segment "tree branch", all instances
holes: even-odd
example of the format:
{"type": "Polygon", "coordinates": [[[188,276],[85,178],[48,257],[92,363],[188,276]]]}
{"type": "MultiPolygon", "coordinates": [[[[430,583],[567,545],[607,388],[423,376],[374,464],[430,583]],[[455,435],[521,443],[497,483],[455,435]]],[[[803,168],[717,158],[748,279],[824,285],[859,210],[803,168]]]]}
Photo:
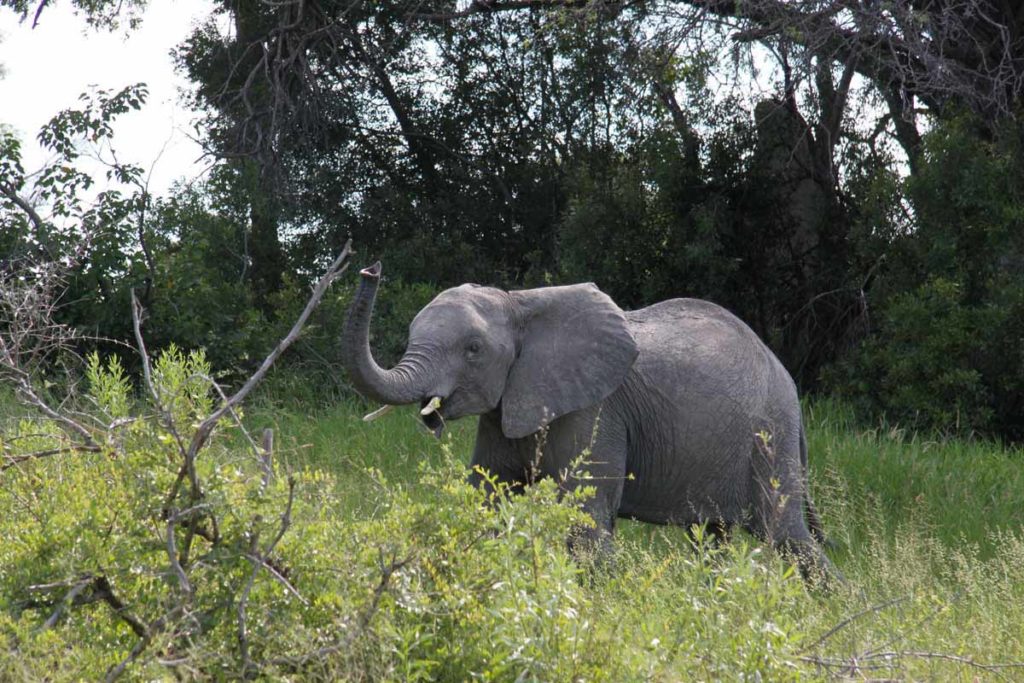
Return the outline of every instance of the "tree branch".
{"type": "Polygon", "coordinates": [[[214,427],[228,412],[245,399],[248,395],[262,380],[270,368],[280,356],[298,337],[307,319],[319,303],[329,286],[337,276],[346,270],[348,266],[347,260],[351,252],[351,239],[345,245],[341,252],[315,286],[306,306],[289,332],[266,358],[258,369],[240,389],[199,425],[188,448],[187,458],[193,460],[208,438],[214,427]]]}

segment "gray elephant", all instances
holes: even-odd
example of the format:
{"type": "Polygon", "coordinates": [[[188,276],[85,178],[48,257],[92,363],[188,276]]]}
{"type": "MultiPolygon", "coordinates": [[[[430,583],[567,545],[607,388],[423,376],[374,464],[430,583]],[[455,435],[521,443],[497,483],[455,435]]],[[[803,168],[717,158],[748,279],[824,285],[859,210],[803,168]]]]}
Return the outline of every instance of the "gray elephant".
{"type": "Polygon", "coordinates": [[[580,453],[589,448],[586,483],[597,490],[585,507],[597,525],[581,539],[600,546],[608,543],[617,517],[680,525],[707,524],[715,531],[738,525],[794,554],[803,574],[836,574],[821,548],[822,528],[807,491],[807,449],[796,388],[788,372],[748,326],[720,306],[696,299],[675,299],[626,313],[592,283],[512,291],[467,284],[443,292],[417,314],[410,327],[408,348],[399,363],[388,371],[377,366],[369,347],[369,326],[381,272],[380,262],[364,270],[343,331],[344,363],[359,393],[383,404],[419,403],[424,424],[439,436],[445,421],[468,415],[480,415],[470,481],[484,481],[475,466],[512,485],[525,485],[538,476],[558,477],[570,487],[578,481],[566,473],[580,453]]]}

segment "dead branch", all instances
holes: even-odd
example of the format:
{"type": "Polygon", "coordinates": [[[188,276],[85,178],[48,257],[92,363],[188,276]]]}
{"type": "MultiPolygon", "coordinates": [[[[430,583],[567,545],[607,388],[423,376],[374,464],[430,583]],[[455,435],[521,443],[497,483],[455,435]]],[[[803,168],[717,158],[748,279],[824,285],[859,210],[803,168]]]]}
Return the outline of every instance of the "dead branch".
{"type": "Polygon", "coordinates": [[[202,495],[194,463],[189,460],[184,442],[169,411],[163,404],[162,396],[153,381],[151,364],[149,356],[141,330],[142,319],[144,311],[136,296],[134,288],[131,289],[131,305],[133,329],[142,366],[144,382],[158,412],[162,423],[174,440],[183,459],[184,474],[188,476],[192,486],[193,496],[196,500],[202,495]]]}
{"type": "Polygon", "coordinates": [[[249,597],[260,569],[267,569],[274,578],[278,580],[305,605],[309,604],[288,581],[275,569],[268,564],[267,560],[290,526],[292,509],[294,500],[295,478],[290,476],[288,481],[289,493],[285,509],[281,514],[278,532],[265,549],[259,551],[259,531],[256,527],[261,521],[259,517],[254,520],[253,529],[250,533],[250,551],[244,556],[252,565],[252,570],[241,593],[237,608],[238,638],[243,662],[242,669],[242,677],[247,679],[255,675],[255,666],[249,653],[247,620],[247,606],[249,597]]]}
{"type": "Polygon", "coordinates": [[[798,654],[803,654],[812,650],[821,645],[834,635],[857,620],[864,616],[882,611],[898,604],[905,602],[910,598],[903,596],[875,605],[869,607],[845,618],[827,631],[814,642],[800,650],[798,654]]]}
{"type": "Polygon", "coordinates": [[[149,645],[155,637],[165,630],[169,624],[182,616],[185,612],[185,605],[177,605],[164,615],[152,621],[145,629],[139,640],[126,658],[109,669],[104,679],[108,683],[117,680],[124,672],[128,666],[136,660],[149,645]]]}
{"type": "Polygon", "coordinates": [[[853,655],[847,658],[799,656],[798,660],[848,676],[853,676],[870,671],[889,670],[896,668],[900,659],[921,659],[946,661],[987,672],[1002,677],[1005,670],[1012,669],[1024,669],[1024,662],[982,663],[971,657],[938,652],[920,651],[889,651],[865,655],[853,655]]]}
{"type": "MultiPolygon", "coordinates": [[[[64,608],[71,606],[81,606],[101,602],[106,603],[113,611],[117,617],[124,621],[140,638],[145,632],[145,626],[140,620],[128,611],[127,607],[114,592],[108,578],[104,575],[94,576],[87,574],[72,580],[27,586],[27,590],[32,593],[45,592],[52,592],[62,588],[71,588],[57,604],[57,609],[44,624],[43,628],[49,628],[55,625],[64,608]]],[[[54,606],[54,601],[33,599],[22,604],[27,608],[41,608],[54,606]]]]}
{"type": "Polygon", "coordinates": [[[0,472],[4,471],[26,461],[74,452],[99,452],[103,449],[97,446],[92,446],[91,445],[73,445],[68,447],[51,449],[18,455],[10,455],[5,453],[3,456],[5,461],[0,467],[0,472]]]}
{"type": "Polygon", "coordinates": [[[64,270],[76,264],[83,253],[78,252],[69,256],[66,263],[27,263],[12,274],[0,276],[0,377],[13,385],[20,400],[37,410],[62,428],[73,444],[89,447],[98,447],[91,430],[65,413],[50,405],[38,392],[33,382],[32,372],[54,353],[67,349],[70,341],[76,336],[70,328],[53,322],[58,292],[62,287],[64,270]]]}
{"type": "Polygon", "coordinates": [[[240,389],[199,425],[188,448],[186,458],[193,461],[199,450],[203,447],[216,424],[231,410],[245,399],[249,394],[262,380],[270,368],[280,356],[298,337],[308,318],[320,301],[333,280],[348,268],[347,260],[351,252],[351,239],[345,245],[341,252],[315,286],[306,306],[289,332],[265,359],[259,368],[240,389]]]}

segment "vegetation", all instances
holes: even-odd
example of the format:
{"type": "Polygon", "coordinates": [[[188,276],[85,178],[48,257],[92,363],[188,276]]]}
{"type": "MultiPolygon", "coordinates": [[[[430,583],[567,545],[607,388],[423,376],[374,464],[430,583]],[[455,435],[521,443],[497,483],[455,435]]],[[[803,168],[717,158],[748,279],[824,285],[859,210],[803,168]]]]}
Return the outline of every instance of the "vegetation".
{"type": "MultiPolygon", "coordinates": [[[[193,539],[191,555],[176,566],[167,564],[168,537],[185,544],[189,526],[167,522],[166,491],[176,474],[173,440],[159,420],[139,412],[119,363],[92,360],[88,377],[93,414],[115,422],[101,451],[17,459],[68,444],[49,421],[29,418],[9,399],[4,402],[3,543],[0,547],[0,622],[6,635],[0,666],[4,679],[95,679],[125,662],[131,678],[194,677],[285,676],[294,671],[315,679],[408,680],[627,680],[760,677],[769,680],[815,679],[856,674],[924,679],[996,676],[1024,652],[1024,539],[1019,532],[1024,484],[1015,456],[992,444],[909,440],[898,428],[855,432],[849,412],[829,402],[808,406],[814,491],[849,583],[828,594],[807,587],[787,563],[744,535],[720,546],[696,532],[622,521],[613,569],[578,567],[565,551],[565,529],[584,520],[572,500],[561,500],[552,480],[492,507],[462,481],[473,424],[457,423],[442,443],[426,434],[401,411],[370,427],[358,420],[365,407],[348,402],[314,416],[275,408],[254,410],[244,421],[252,428],[271,424],[278,436],[271,463],[250,448],[239,428],[223,423],[196,465],[205,487],[205,519],[220,519],[216,534],[193,539]],[[186,610],[173,611],[181,598],[183,573],[190,591],[186,610]],[[161,628],[139,647],[161,617],[161,628]]],[[[159,393],[186,426],[211,408],[209,385],[191,378],[205,374],[203,357],[168,351],[153,367],[159,393]]]]}
{"type": "MultiPolygon", "coordinates": [[[[142,166],[121,162],[112,136],[119,117],[146,104],[145,84],[90,92],[39,130],[50,159],[38,170],[23,167],[22,141],[0,122],[0,680],[42,679],[607,680],[1015,679],[1024,676],[1024,475],[1019,445],[1024,436],[1024,130],[1021,126],[1024,14],[996,0],[883,3],[663,0],[622,3],[568,0],[219,2],[175,53],[202,121],[196,131],[215,163],[206,177],[153,197],[142,166]],[[828,592],[803,583],[786,560],[741,533],[721,545],[704,532],[621,521],[614,563],[594,566],[566,554],[566,530],[589,522],[578,507],[587,490],[563,498],[552,481],[491,501],[463,483],[474,421],[460,421],[435,442],[401,409],[371,426],[357,419],[366,410],[339,372],[338,336],[353,284],[342,277],[352,236],[361,266],[382,257],[393,274],[378,303],[373,342],[382,363],[397,360],[412,316],[442,288],[467,281],[512,288],[591,280],[629,309],[679,295],[709,298],[737,312],[775,350],[805,392],[813,492],[847,582],[828,592]]],[[[92,30],[131,30],[145,19],[146,0],[71,0],[92,30]]],[[[34,25],[51,4],[45,0],[0,0],[34,25]]]]}

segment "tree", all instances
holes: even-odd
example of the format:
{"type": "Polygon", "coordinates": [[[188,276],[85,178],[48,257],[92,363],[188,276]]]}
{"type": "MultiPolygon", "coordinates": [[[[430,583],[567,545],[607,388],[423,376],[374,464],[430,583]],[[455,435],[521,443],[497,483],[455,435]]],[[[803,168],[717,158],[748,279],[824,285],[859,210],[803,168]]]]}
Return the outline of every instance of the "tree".
{"type": "MultiPolygon", "coordinates": [[[[72,0],[71,5],[76,13],[83,15],[88,25],[97,29],[116,30],[125,22],[129,29],[137,27],[149,0],[72,0]]],[[[45,10],[54,3],[49,0],[0,0],[0,6],[5,6],[19,14],[21,22],[28,21],[30,14],[33,29],[39,24],[45,10]]]]}

